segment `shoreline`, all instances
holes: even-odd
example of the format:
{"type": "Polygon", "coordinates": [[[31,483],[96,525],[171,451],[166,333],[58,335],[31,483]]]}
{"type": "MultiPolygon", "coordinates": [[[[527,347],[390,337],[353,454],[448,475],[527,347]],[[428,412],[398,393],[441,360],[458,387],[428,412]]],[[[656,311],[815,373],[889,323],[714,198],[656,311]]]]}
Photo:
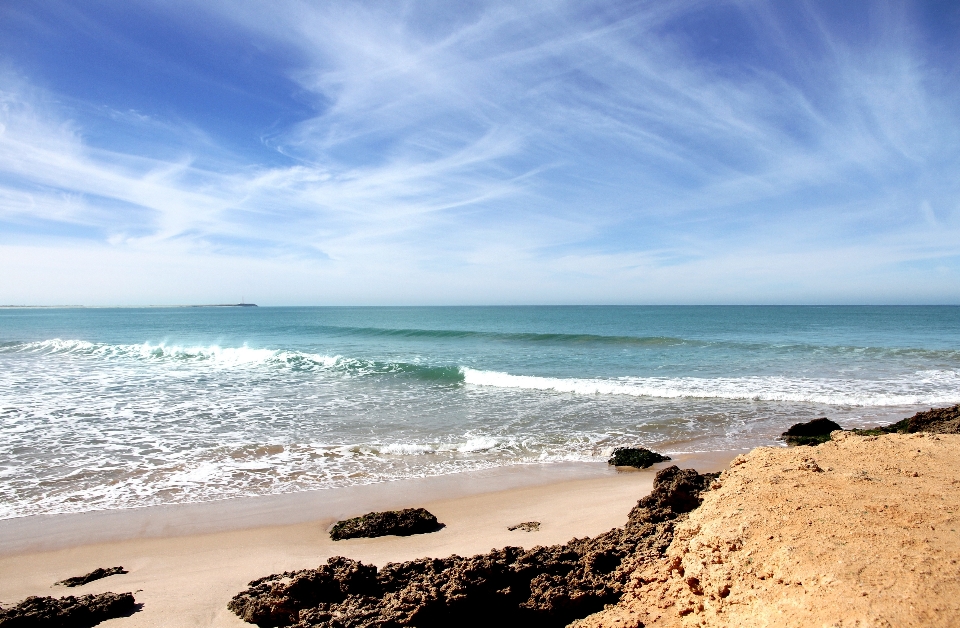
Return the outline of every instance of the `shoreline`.
{"type": "Polygon", "coordinates": [[[333,522],[372,511],[397,509],[423,502],[443,501],[522,488],[553,485],[573,481],[613,477],[619,474],[651,473],[671,464],[703,471],[720,470],[737,455],[748,449],[726,451],[676,454],[672,461],[641,470],[613,467],[604,462],[566,462],[513,465],[420,478],[411,478],[360,485],[269,495],[241,497],[213,501],[155,505],[117,509],[32,515],[0,520],[0,557],[140,538],[166,538],[313,522],[333,522]]]}
{"type": "MultiPolygon", "coordinates": [[[[537,465],[542,473],[523,478],[502,468],[479,478],[477,472],[461,474],[452,482],[403,481],[406,490],[387,490],[401,507],[423,507],[434,513],[445,527],[427,534],[331,541],[328,531],[335,518],[321,519],[301,508],[298,522],[280,522],[296,513],[294,499],[268,524],[250,528],[251,519],[229,519],[237,504],[202,524],[217,531],[197,532],[188,526],[177,528],[166,509],[167,524],[123,540],[77,543],[59,548],[0,556],[0,605],[7,607],[27,597],[133,592],[142,608],[129,616],[107,621],[106,626],[248,626],[226,606],[242,590],[247,606],[284,603],[289,578],[318,577],[318,567],[335,555],[382,569],[387,563],[465,556],[442,565],[473,565],[515,546],[525,556],[579,554],[585,580],[570,581],[571,591],[592,591],[595,563],[622,535],[657,523],[656,504],[683,503],[686,488],[665,488],[684,472],[672,470],[659,479],[657,491],[633,510],[639,499],[651,494],[657,472],[674,465],[706,471],[720,471],[699,501],[662,531],[671,537],[662,542],[651,527],[649,549],[636,548],[619,579],[619,601],[570,625],[580,628],[778,625],[782,626],[872,624],[948,626],[960,609],[960,536],[956,536],[960,498],[955,470],[960,464],[960,435],[955,433],[960,405],[907,418],[881,434],[834,430],[828,442],[813,446],[755,448],[749,451],[679,456],[644,470],[605,469],[597,464],[537,465]],[[96,568],[122,566],[129,571],[67,590],[52,583],[96,568]],[[249,581],[269,575],[271,584],[244,591],[249,581]],[[537,531],[515,530],[524,521],[537,521],[537,531]]],[[[371,501],[350,503],[351,515],[365,512],[371,501]]],[[[438,588],[455,573],[444,571],[428,585],[438,588]]],[[[427,584],[418,580],[402,584],[411,595],[427,584]]],[[[297,589],[289,603],[312,607],[297,589]]],[[[263,500],[231,500],[252,507],[263,500]]],[[[347,616],[357,610],[344,605],[347,616]]]]}
{"type": "MultiPolygon", "coordinates": [[[[226,608],[227,602],[251,580],[270,573],[315,567],[331,556],[341,555],[378,565],[429,556],[470,555],[509,545],[527,547],[564,543],[575,537],[593,536],[624,524],[631,508],[651,490],[656,470],[675,464],[687,468],[724,468],[740,451],[684,455],[644,470],[619,471],[605,464],[579,463],[572,468],[542,465],[539,474],[528,468],[479,478],[475,472],[441,482],[406,482],[406,490],[398,492],[396,483],[382,483],[355,504],[330,499],[326,517],[304,508],[302,497],[255,515],[264,500],[252,498],[202,504],[120,511],[45,516],[50,520],[62,519],[56,526],[48,522],[36,529],[37,517],[0,522],[0,543],[17,542],[15,531],[30,538],[18,550],[0,555],[0,604],[6,607],[32,595],[57,596],[132,590],[144,608],[131,616],[103,623],[127,626],[248,626],[226,608]],[[426,507],[446,526],[437,532],[413,536],[331,541],[326,531],[338,517],[335,510],[351,516],[369,511],[376,500],[394,507],[426,507]],[[130,573],[106,578],[72,589],[51,586],[54,582],[101,567],[121,565],[130,573]],[[509,531],[507,527],[530,519],[542,522],[539,532],[509,531]],[[198,521],[200,515],[218,512],[220,516],[198,521]]],[[[323,503],[317,494],[332,494],[333,489],[308,496],[316,504],[323,503]]],[[[281,503],[292,496],[271,496],[281,503]]]]}

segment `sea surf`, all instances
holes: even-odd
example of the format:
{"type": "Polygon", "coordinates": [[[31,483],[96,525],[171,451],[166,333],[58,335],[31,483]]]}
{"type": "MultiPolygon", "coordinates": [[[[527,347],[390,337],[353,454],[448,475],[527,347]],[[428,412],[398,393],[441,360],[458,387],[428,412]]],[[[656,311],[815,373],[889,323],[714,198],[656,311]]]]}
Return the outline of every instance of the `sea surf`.
{"type": "Polygon", "coordinates": [[[640,445],[668,453],[721,451],[778,444],[777,436],[792,423],[825,415],[851,428],[896,420],[918,410],[960,402],[960,307],[684,307],[190,308],[0,309],[0,518],[199,501],[337,487],[530,463],[604,461],[614,446],[640,445]]]}

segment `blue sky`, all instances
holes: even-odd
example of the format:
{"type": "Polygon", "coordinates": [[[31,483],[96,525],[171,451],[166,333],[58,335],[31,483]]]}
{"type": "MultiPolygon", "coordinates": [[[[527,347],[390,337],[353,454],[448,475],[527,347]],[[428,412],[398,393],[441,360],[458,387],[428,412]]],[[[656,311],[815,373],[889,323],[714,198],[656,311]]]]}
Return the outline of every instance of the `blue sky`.
{"type": "Polygon", "coordinates": [[[793,2],[216,2],[67,2],[27,0],[0,4],[0,304],[154,304],[247,301],[275,304],[705,303],[960,303],[960,6],[955,3],[793,2]]]}

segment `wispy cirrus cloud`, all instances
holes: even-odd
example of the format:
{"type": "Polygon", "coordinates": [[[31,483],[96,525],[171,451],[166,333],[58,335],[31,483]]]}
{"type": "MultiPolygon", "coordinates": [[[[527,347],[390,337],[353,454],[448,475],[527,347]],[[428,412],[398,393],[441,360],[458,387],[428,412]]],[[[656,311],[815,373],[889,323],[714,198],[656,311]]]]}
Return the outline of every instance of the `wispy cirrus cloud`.
{"type": "Polygon", "coordinates": [[[298,116],[263,125],[253,147],[197,122],[210,114],[148,98],[134,109],[61,95],[54,86],[13,71],[3,74],[0,146],[0,217],[7,242],[43,247],[89,246],[151,252],[160,268],[164,246],[201,266],[217,255],[297,269],[298,281],[269,289],[278,301],[294,302],[304,273],[328,286],[333,302],[711,301],[872,300],[957,300],[960,265],[951,244],[960,234],[960,186],[951,174],[960,163],[955,76],[925,44],[925,22],[911,9],[868,8],[842,15],[829,4],[706,3],[556,3],[481,2],[454,7],[422,3],[174,3],[149,4],[174,29],[186,13],[201,15],[211,41],[243,40],[274,61],[266,85],[295,84],[298,116]]]}

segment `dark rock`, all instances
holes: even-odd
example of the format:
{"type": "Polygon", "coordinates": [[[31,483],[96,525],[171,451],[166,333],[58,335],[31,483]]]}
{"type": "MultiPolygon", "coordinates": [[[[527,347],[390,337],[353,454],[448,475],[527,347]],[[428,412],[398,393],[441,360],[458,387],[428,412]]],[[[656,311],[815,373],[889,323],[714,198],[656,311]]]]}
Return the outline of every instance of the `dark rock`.
{"type": "Polygon", "coordinates": [[[830,440],[830,433],[837,430],[842,430],[841,426],[825,417],[821,417],[808,422],[795,424],[781,435],[789,445],[817,445],[830,440]]]}
{"type": "Polygon", "coordinates": [[[330,531],[330,539],[337,540],[362,537],[369,538],[390,535],[405,536],[433,532],[443,527],[434,515],[422,508],[411,509],[397,511],[372,512],[362,516],[337,522],[330,531]]]}
{"type": "Polygon", "coordinates": [[[0,610],[0,628],[88,628],[108,619],[127,616],[139,609],[132,593],[107,593],[94,595],[87,595],[79,597],[69,596],[60,598],[46,597],[28,597],[16,606],[0,610]]]}
{"type": "Polygon", "coordinates": [[[940,408],[918,413],[911,417],[902,420],[894,424],[870,430],[855,430],[859,435],[877,435],[887,433],[914,433],[921,432],[945,434],[955,434],[960,433],[960,404],[950,407],[940,408]]]}
{"type": "Polygon", "coordinates": [[[629,466],[637,468],[646,468],[656,463],[672,460],[668,457],[644,448],[615,448],[607,464],[619,466],[629,466]]]}
{"type": "Polygon", "coordinates": [[[960,433],[960,404],[950,407],[940,408],[918,413],[906,420],[906,429],[907,433],[925,432],[929,433],[952,434],[960,433]]]}
{"type": "Polygon", "coordinates": [[[93,581],[113,575],[124,574],[129,573],[121,566],[108,568],[97,568],[88,574],[81,576],[72,577],[55,583],[55,585],[59,585],[69,587],[74,587],[83,585],[93,581]]]}
{"type": "Polygon", "coordinates": [[[652,493],[638,502],[625,526],[592,538],[574,539],[565,544],[529,549],[507,547],[471,557],[452,556],[442,559],[424,559],[388,564],[381,569],[342,557],[334,557],[321,567],[274,575],[254,581],[230,601],[228,608],[246,621],[257,625],[338,628],[372,628],[510,625],[537,627],[558,627],[602,609],[604,605],[617,602],[632,573],[643,562],[661,558],[672,539],[676,519],[700,505],[700,495],[718,474],[701,474],[673,466],[657,472],[652,493]]]}
{"type": "Polygon", "coordinates": [[[507,528],[509,532],[510,531],[522,530],[528,532],[539,531],[541,523],[538,521],[530,521],[528,522],[523,522],[507,528]]]}

